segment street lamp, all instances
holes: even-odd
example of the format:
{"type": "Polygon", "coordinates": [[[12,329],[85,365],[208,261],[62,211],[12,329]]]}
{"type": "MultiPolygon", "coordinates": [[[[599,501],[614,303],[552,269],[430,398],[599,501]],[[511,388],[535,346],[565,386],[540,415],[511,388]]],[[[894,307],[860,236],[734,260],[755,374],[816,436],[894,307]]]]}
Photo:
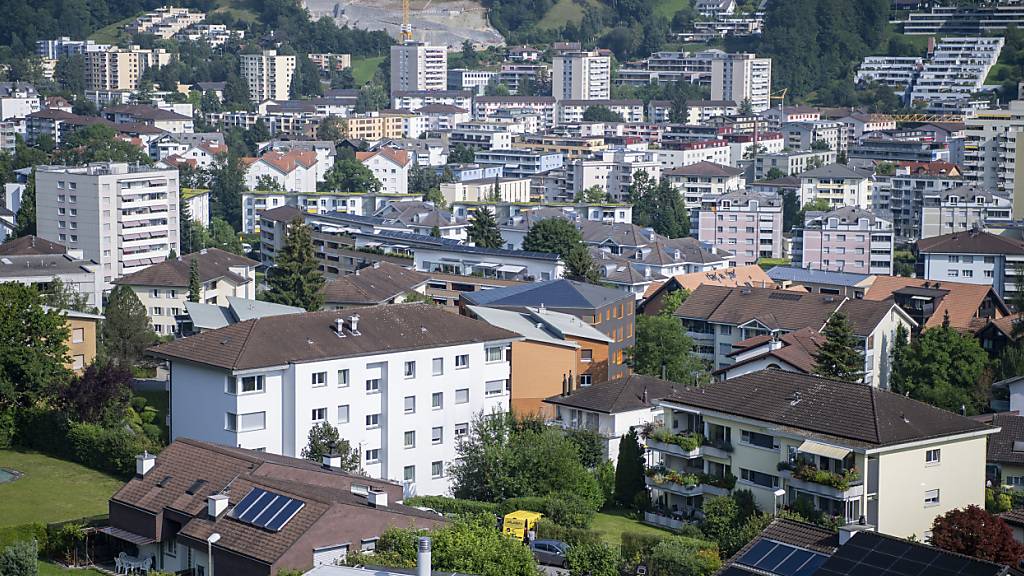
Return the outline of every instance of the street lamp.
{"type": "Polygon", "coordinates": [[[213,533],[206,539],[208,546],[208,550],[209,572],[209,576],[214,576],[214,567],[212,553],[212,545],[220,540],[221,536],[219,533],[213,533]]]}
{"type": "Polygon", "coordinates": [[[780,488],[773,492],[773,496],[774,494],[773,501],[773,516],[777,516],[778,502],[778,498],[785,496],[786,492],[785,490],[780,488]]]}

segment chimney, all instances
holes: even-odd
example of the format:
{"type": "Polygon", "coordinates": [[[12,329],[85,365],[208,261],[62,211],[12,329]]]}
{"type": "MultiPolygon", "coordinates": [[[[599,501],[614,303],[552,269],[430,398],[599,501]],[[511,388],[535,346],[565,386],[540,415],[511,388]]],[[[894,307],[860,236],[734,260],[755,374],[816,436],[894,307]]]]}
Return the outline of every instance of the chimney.
{"type": "Polygon", "coordinates": [[[350,324],[350,330],[353,335],[359,335],[360,333],[358,329],[358,323],[360,319],[359,314],[354,314],[349,318],[350,324]]]}
{"type": "Polygon", "coordinates": [[[379,490],[375,490],[371,488],[367,495],[367,501],[370,506],[380,508],[386,508],[388,505],[388,496],[386,491],[379,490]]]}
{"type": "Polygon", "coordinates": [[[431,567],[431,540],[427,537],[421,537],[418,539],[417,554],[416,576],[431,576],[432,572],[431,567]]]}
{"type": "Polygon", "coordinates": [[[331,452],[322,456],[322,465],[324,469],[341,469],[341,456],[336,452],[332,448],[331,452]]]}
{"type": "Polygon", "coordinates": [[[148,454],[148,450],[141,455],[137,455],[136,460],[136,472],[139,478],[143,478],[155,465],[156,456],[154,455],[148,454]]]}
{"type": "Polygon", "coordinates": [[[857,532],[875,532],[875,527],[866,523],[866,519],[862,514],[856,523],[852,523],[839,527],[839,545],[842,546],[846,544],[857,532]]]}
{"type": "Polygon", "coordinates": [[[338,337],[343,338],[345,337],[344,330],[344,318],[336,318],[335,321],[335,331],[338,337]]]}
{"type": "Polygon", "coordinates": [[[228,496],[224,494],[215,494],[208,497],[208,503],[207,512],[210,519],[216,519],[227,509],[229,502],[228,496]]]}

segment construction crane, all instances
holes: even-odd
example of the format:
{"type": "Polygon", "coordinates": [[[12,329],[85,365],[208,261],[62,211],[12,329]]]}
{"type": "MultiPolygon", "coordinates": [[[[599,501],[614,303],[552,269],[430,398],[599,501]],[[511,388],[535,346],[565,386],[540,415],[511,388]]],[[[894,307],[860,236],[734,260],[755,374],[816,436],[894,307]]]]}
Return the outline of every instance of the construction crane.
{"type": "Polygon", "coordinates": [[[412,41],[413,39],[412,28],[410,20],[410,5],[409,7],[410,0],[402,0],[402,22],[400,30],[400,36],[403,43],[412,41]]]}

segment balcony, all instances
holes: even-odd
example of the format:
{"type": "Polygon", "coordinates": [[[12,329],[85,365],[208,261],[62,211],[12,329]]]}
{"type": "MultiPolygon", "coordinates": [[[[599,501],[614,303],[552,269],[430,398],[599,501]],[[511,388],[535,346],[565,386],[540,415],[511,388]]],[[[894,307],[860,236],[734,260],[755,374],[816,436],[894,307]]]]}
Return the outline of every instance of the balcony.
{"type": "Polygon", "coordinates": [[[646,511],[644,514],[644,523],[672,530],[681,530],[688,522],[683,520],[681,515],[658,511],[646,511]]]}
{"type": "Polygon", "coordinates": [[[841,500],[863,496],[863,481],[857,469],[848,469],[842,474],[818,469],[814,466],[807,464],[799,463],[779,462],[778,467],[781,477],[785,479],[789,487],[834,499],[841,500]]]}
{"type": "Polygon", "coordinates": [[[730,459],[733,451],[733,447],[731,443],[723,439],[704,439],[700,450],[701,456],[726,460],[730,459]]]}
{"type": "Polygon", "coordinates": [[[729,474],[723,477],[714,476],[703,473],[682,473],[659,467],[648,469],[645,480],[646,486],[683,496],[709,495],[716,496],[726,496],[735,485],[736,477],[729,474]]]}
{"type": "Polygon", "coordinates": [[[682,458],[690,459],[700,457],[700,450],[703,439],[701,434],[694,432],[679,434],[673,434],[666,429],[660,428],[651,432],[647,439],[647,445],[650,449],[682,458]]]}

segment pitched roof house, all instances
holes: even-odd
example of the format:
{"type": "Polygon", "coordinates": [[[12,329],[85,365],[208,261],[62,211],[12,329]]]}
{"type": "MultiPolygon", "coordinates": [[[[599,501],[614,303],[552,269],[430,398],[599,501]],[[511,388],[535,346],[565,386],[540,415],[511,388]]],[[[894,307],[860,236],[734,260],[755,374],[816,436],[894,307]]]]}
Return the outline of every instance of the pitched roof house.
{"type": "Polygon", "coordinates": [[[352,274],[341,276],[327,282],[322,290],[325,297],[324,306],[329,309],[339,309],[352,307],[399,303],[404,302],[410,292],[424,294],[428,275],[387,262],[375,262],[373,265],[357,270],[352,274]]]}

